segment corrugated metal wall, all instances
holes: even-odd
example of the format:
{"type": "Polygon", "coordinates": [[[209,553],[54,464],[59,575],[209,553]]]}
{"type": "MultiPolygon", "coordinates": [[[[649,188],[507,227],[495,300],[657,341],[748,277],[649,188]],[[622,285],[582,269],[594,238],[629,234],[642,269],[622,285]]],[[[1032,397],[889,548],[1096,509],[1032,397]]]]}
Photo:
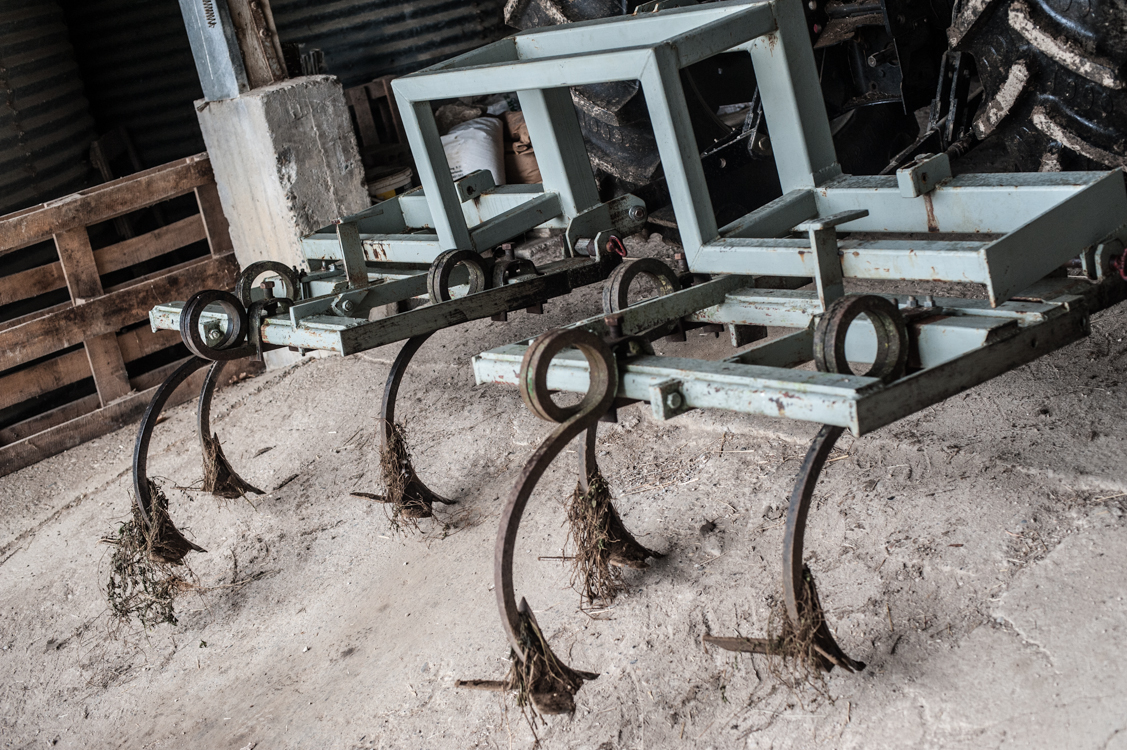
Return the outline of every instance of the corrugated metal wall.
{"type": "Polygon", "coordinates": [[[177,0],[63,0],[72,39],[99,134],[124,125],[136,144],[144,166],[151,167],[203,151],[204,147],[193,103],[203,96],[177,0]]]}
{"type": "Polygon", "coordinates": [[[362,84],[382,75],[412,72],[503,37],[512,30],[504,25],[502,13],[505,0],[282,0],[270,0],[280,39],[284,42],[302,43],[324,51],[328,73],[340,77],[345,87],[362,84]]]}
{"type": "MultiPolygon", "coordinates": [[[[146,166],[154,166],[204,150],[193,104],[202,94],[177,0],[62,0],[93,116],[100,134],[122,125],[131,133],[146,166]]],[[[324,50],[328,72],[339,77],[347,88],[386,74],[411,72],[499,38],[508,33],[502,18],[503,0],[274,0],[271,4],[281,39],[324,50]]]]}
{"type": "Polygon", "coordinates": [[[0,7],[0,88],[6,93],[0,105],[0,215],[72,192],[89,184],[90,170],[87,151],[94,136],[93,128],[62,10],[53,0],[5,0],[0,7]]]}

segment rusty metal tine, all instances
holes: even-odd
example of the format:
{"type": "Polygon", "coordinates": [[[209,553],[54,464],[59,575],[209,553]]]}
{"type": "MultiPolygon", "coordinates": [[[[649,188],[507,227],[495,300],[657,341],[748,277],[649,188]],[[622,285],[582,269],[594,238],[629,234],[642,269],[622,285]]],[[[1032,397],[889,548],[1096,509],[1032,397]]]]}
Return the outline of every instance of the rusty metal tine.
{"type": "MultiPolygon", "coordinates": [[[[383,429],[381,436],[381,451],[386,451],[393,439],[395,420],[395,404],[406,369],[423,344],[432,336],[434,331],[408,338],[394,360],[385,385],[381,408],[381,418],[383,429]]],[[[411,465],[410,473],[404,493],[405,497],[422,501],[428,508],[435,502],[448,505],[456,504],[456,501],[442,497],[427,487],[411,465]]]]}
{"type": "Polygon", "coordinates": [[[521,519],[533,490],[546,469],[567,444],[584,431],[597,424],[598,419],[612,405],[617,387],[617,368],[612,351],[598,336],[583,330],[565,329],[550,332],[536,339],[525,354],[521,372],[521,396],[538,416],[561,423],[536,450],[526,463],[502,513],[495,551],[495,588],[502,619],[513,649],[522,660],[527,658],[520,640],[521,614],[515,594],[512,571],[515,545],[521,519]],[[587,359],[590,372],[589,390],[578,406],[564,408],[553,403],[546,382],[547,371],[553,357],[565,348],[577,348],[587,359]]]}
{"type": "Polygon", "coordinates": [[[784,592],[788,616],[795,625],[801,622],[798,604],[798,592],[803,591],[803,551],[806,522],[813,491],[825,462],[844,428],[825,424],[815,438],[802,463],[796,483],[790,499],[783,541],[784,592]]]}
{"type": "Polygon", "coordinates": [[[864,663],[853,660],[840,648],[826,624],[813,580],[806,581],[806,569],[803,563],[803,549],[808,513],[814,489],[824,465],[836,442],[843,433],[845,428],[824,424],[804,458],[789,504],[783,543],[784,594],[787,614],[794,627],[800,628],[804,618],[814,618],[816,624],[814,648],[832,663],[850,671],[864,670],[864,663]],[[800,594],[803,598],[800,610],[800,594]]]}
{"type": "Polygon", "coordinates": [[[598,470],[596,455],[598,422],[594,422],[587,430],[583,450],[579,452],[579,484],[581,492],[585,494],[590,492],[589,480],[598,470]]]}
{"type": "Polygon", "coordinates": [[[222,372],[229,360],[216,360],[209,369],[202,386],[197,407],[197,425],[201,448],[205,457],[205,477],[204,488],[219,497],[232,498],[249,491],[261,495],[265,492],[246,481],[230,465],[211,430],[210,419],[211,406],[222,372]],[[220,462],[224,473],[230,475],[222,481],[229,491],[225,493],[222,489],[209,485],[206,463],[208,459],[208,441],[215,441],[215,461],[220,462]]]}
{"type": "Polygon", "coordinates": [[[146,525],[152,530],[151,496],[147,474],[147,455],[154,427],[161,412],[176,388],[197,370],[209,364],[210,360],[193,356],[182,364],[163,382],[154,395],[141,420],[134,450],[132,471],[135,497],[135,501],[146,525]]]}
{"type": "Polygon", "coordinates": [[[197,427],[202,442],[204,438],[212,435],[210,424],[210,412],[213,396],[221,373],[227,363],[226,361],[215,361],[209,369],[202,386],[197,407],[197,427]]]}

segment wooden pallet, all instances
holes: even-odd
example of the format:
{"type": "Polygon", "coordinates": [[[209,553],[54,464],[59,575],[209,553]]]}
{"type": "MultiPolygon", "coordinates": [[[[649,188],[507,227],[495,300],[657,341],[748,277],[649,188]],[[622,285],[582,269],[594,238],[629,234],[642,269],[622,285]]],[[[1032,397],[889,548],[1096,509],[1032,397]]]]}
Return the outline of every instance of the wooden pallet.
{"type": "MultiPolygon", "coordinates": [[[[96,392],[60,403],[33,404],[36,414],[16,423],[0,424],[0,477],[138,420],[158,385],[184,358],[180,358],[138,373],[140,359],[181,344],[177,333],[136,326],[156,303],[186,299],[199,289],[232,289],[238,270],[208,156],[200,154],[110,182],[0,218],[0,257],[51,239],[58,253],[58,261],[0,277],[0,307],[66,288],[70,300],[0,323],[0,410],[23,404],[92,377],[96,392]],[[89,228],[187,194],[194,194],[199,213],[94,251],[89,228]],[[206,239],[209,254],[106,287],[102,277],[153,260],[206,239]]],[[[189,399],[202,382],[203,369],[178,390],[174,400],[189,399]]]]}

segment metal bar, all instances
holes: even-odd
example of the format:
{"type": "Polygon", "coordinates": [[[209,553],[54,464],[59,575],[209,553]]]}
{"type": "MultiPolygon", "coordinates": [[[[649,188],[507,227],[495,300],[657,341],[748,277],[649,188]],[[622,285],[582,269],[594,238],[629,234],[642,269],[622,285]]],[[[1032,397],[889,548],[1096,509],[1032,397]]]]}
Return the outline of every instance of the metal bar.
{"type": "MultiPolygon", "coordinates": [[[[346,355],[367,350],[425,333],[488,317],[499,312],[518,310],[567,293],[573,289],[564,272],[529,279],[514,284],[435,304],[379,320],[370,322],[339,332],[339,340],[332,349],[346,355]]],[[[293,337],[300,337],[300,331],[293,331],[293,337]]]]}
{"type": "Polygon", "coordinates": [[[767,238],[775,238],[790,234],[796,225],[819,216],[818,207],[814,191],[810,189],[802,189],[789,192],[721,228],[718,233],[725,238],[742,238],[746,237],[767,238]]]}
{"type": "Polygon", "coordinates": [[[599,203],[599,197],[569,88],[524,89],[517,92],[543,181],[543,189],[557,194],[564,217],[571,218],[599,203]]]}
{"type": "MultiPolygon", "coordinates": [[[[621,311],[623,332],[627,335],[638,335],[664,324],[723,301],[728,293],[744,287],[754,286],[754,279],[733,275],[720,277],[704,283],[695,285],[671,294],[644,300],[621,311]]],[[[608,328],[601,314],[568,327],[583,328],[599,335],[607,334],[608,328]]]]}
{"type": "Polygon", "coordinates": [[[480,251],[486,250],[514,237],[518,236],[560,214],[561,209],[559,196],[554,193],[543,193],[486,221],[471,231],[471,237],[475,248],[480,251]]]}
{"type": "MultiPolygon", "coordinates": [[[[676,37],[679,44],[687,38],[696,43],[695,33],[712,39],[714,49],[706,57],[722,52],[753,37],[774,30],[775,24],[771,12],[772,3],[764,2],[732,3],[728,2],[685,9],[674,9],[634,16],[621,16],[570,23],[549,29],[532,29],[513,36],[521,60],[528,60],[572,55],[577,50],[592,50],[609,51],[628,45],[632,47],[654,47],[676,37]],[[716,33],[725,26],[739,28],[734,40],[725,35],[715,40],[716,33]]],[[[698,60],[692,57],[685,65],[698,60]]]]}
{"type": "Polygon", "coordinates": [[[733,363],[788,368],[813,360],[813,328],[806,328],[799,331],[759,343],[744,351],[724,360],[733,363]]]}
{"type": "Polygon", "coordinates": [[[662,163],[664,174],[673,205],[682,246],[687,257],[692,258],[704,244],[716,238],[718,233],[714,212],[697,147],[683,90],[680,84],[680,74],[674,48],[667,45],[654,49],[652,57],[640,79],[662,163]]]}
{"type": "MultiPolygon", "coordinates": [[[[856,423],[856,401],[860,392],[879,386],[879,379],[740,364],[665,357],[635,357],[619,367],[618,397],[650,402],[652,387],[670,380],[679,380],[684,408],[718,408],[754,415],[781,417],[853,427],[856,423]]],[[[476,355],[473,361],[476,382],[517,383],[525,346],[509,346],[476,355]]],[[[548,373],[547,387],[554,390],[585,392],[588,386],[587,360],[578,352],[566,351],[554,357],[548,373]]]]}
{"type": "MultiPolygon", "coordinates": [[[[987,243],[926,240],[864,240],[842,239],[838,244],[844,277],[851,278],[942,281],[986,283],[988,275],[981,249],[987,243]]],[[[814,277],[816,270],[808,239],[720,238],[701,248],[691,267],[698,273],[738,273],[748,275],[765,275],[814,277]]]]}
{"type": "Polygon", "coordinates": [[[355,223],[343,221],[336,225],[336,232],[347,281],[349,287],[355,289],[368,285],[368,278],[365,260],[365,253],[361,243],[359,232],[355,223]]]}
{"type": "MultiPolygon", "coordinates": [[[[450,174],[450,168],[443,148],[430,104],[397,97],[397,101],[421,184],[424,189],[431,212],[431,218],[442,249],[472,249],[472,243],[467,225],[461,210],[461,202],[450,174]]],[[[393,86],[399,83],[402,79],[398,79],[393,86]]]]}
{"type": "Polygon", "coordinates": [[[801,4],[793,0],[781,0],[773,5],[779,31],[754,40],[750,51],[765,115],[772,140],[772,148],[783,192],[804,188],[816,187],[841,174],[837,159],[805,19],[801,4]]]}
{"type": "Polygon", "coordinates": [[[901,195],[895,176],[844,176],[827,183],[815,191],[820,215],[826,215],[848,210],[867,209],[870,216],[852,223],[849,230],[859,232],[924,232],[1002,234],[1011,232],[1090,185],[1105,178],[1108,172],[1058,172],[1054,173],[1015,173],[1003,175],[975,174],[959,175],[941,184],[925,197],[905,198],[901,195]]]}
{"type": "Polygon", "coordinates": [[[1122,170],[1104,173],[1102,178],[983,249],[983,253],[989,274],[987,288],[993,305],[1004,301],[1079,254],[1087,247],[1098,243],[1117,229],[1127,214],[1127,193],[1122,170]]]}
{"type": "MultiPolygon", "coordinates": [[[[516,43],[514,37],[508,37],[476,49],[469,51],[450,59],[430,66],[418,74],[428,74],[438,71],[470,68],[476,66],[515,62],[520,59],[517,52],[516,43]]],[[[394,80],[391,84],[397,98],[400,94],[398,82],[403,78],[394,80]]]]}
{"type": "MultiPolygon", "coordinates": [[[[502,91],[518,91],[536,89],[549,89],[614,81],[638,79],[651,55],[647,48],[619,48],[614,51],[586,51],[578,54],[574,52],[560,59],[549,58],[434,72],[423,71],[396,79],[393,84],[401,110],[408,102],[427,102],[454,96],[470,96],[485,95],[502,91]]],[[[417,155],[413,143],[412,152],[417,155]]]]}
{"type": "Polygon", "coordinates": [[[250,89],[234,26],[226,0],[180,0],[180,7],[205,100],[210,101],[233,99],[250,89]]]}
{"type": "Polygon", "coordinates": [[[1088,320],[1085,304],[1073,305],[1067,313],[1053,317],[1040,324],[1019,327],[1008,337],[902,379],[876,393],[862,395],[858,404],[858,435],[868,433],[1034,360],[1047,353],[1087,336],[1088,320]]]}
{"type": "Polygon", "coordinates": [[[690,321],[704,323],[772,326],[791,328],[806,328],[814,316],[822,312],[816,291],[782,291],[766,289],[742,289],[726,295],[723,302],[697,311],[687,316],[690,321]]]}

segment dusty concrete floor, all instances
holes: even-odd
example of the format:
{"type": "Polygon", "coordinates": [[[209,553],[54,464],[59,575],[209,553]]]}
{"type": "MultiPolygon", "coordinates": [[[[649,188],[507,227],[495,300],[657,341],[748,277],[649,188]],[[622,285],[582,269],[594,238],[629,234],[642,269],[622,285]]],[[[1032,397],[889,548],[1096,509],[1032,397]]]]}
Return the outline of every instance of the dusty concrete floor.
{"type": "MultiPolygon", "coordinates": [[[[1127,583],[1127,438],[1126,431],[1127,306],[1098,315],[1091,338],[864,438],[844,437],[819,486],[807,549],[833,628],[848,653],[870,665],[861,675],[831,674],[823,694],[780,687],[761,659],[703,649],[702,634],[763,634],[779,582],[783,507],[814,426],[716,413],[692,413],[658,424],[643,405],[621,410],[619,424],[602,427],[600,459],[627,524],[645,544],[668,554],[648,571],[629,574],[630,591],[596,619],[581,612],[561,563],[535,558],[561,554],[566,535],[561,502],[574,488],[574,456],[566,455],[545,475],[525,522],[517,560],[518,584],[558,652],[575,667],[602,673],[578,693],[578,711],[536,728],[545,748],[943,747],[1127,748],[1127,583]]],[[[112,627],[103,600],[110,548],[98,542],[128,516],[132,430],[119,431],[0,480],[0,747],[413,748],[530,747],[533,735],[519,711],[493,694],[455,689],[456,678],[500,678],[508,652],[493,599],[492,549],[501,502],[520,467],[550,427],[524,409],[514,388],[474,385],[469,356],[597,311],[597,290],[584,290],[537,317],[517,313],[510,324],[479,322],[434,336],[409,373],[400,399],[419,470],[435,489],[460,501],[413,536],[395,536],[383,507],[348,494],[380,490],[375,431],[381,390],[395,348],[314,362],[232,386],[217,395],[213,421],[229,457],[252,483],[279,491],[221,507],[200,493],[171,488],[200,480],[191,405],[173,409],[154,439],[150,473],[166,479],[175,520],[209,552],[188,558],[202,588],[179,602],[180,624],[143,631],[112,627]]],[[[701,338],[665,352],[717,358],[728,345],[701,338]]]]}

